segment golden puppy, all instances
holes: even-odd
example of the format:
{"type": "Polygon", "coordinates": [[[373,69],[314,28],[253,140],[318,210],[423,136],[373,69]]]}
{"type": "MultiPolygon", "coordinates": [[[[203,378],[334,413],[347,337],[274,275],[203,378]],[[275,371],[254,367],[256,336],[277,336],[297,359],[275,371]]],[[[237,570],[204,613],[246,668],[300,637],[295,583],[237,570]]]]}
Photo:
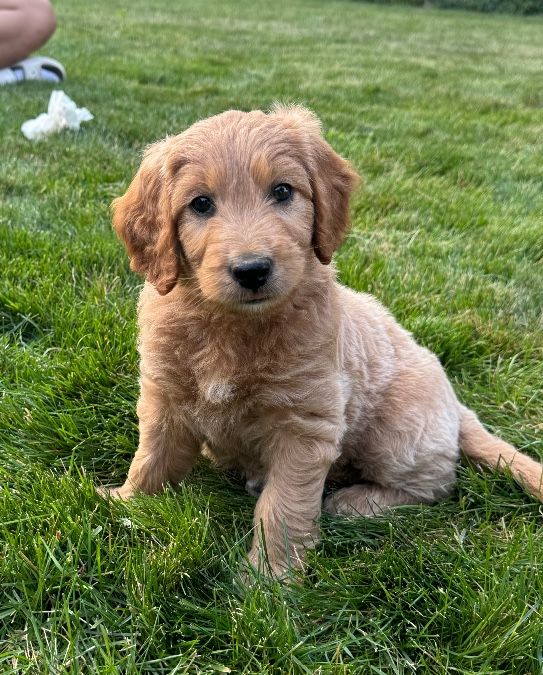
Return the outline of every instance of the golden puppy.
{"type": "Polygon", "coordinates": [[[432,502],[448,494],[453,486],[460,448],[478,463],[507,468],[535,497],[542,498],[542,466],[484,430],[474,413],[460,405],[436,357],[416,343],[375,299],[340,286],[329,263],[349,227],[349,198],[358,181],[355,170],[322,139],[318,119],[301,107],[276,107],[271,113],[230,111],[195,124],[182,134],[151,145],[127,193],[114,202],[114,227],[129,251],[132,269],[146,277],[139,305],[141,392],[138,404],[140,442],[124,485],[108,493],[126,499],[136,492],[155,493],[167,483],[178,483],[191,469],[204,445],[220,465],[241,469],[251,492],[261,491],[255,510],[256,534],[249,558],[258,567],[265,540],[268,570],[279,575],[290,565],[301,566],[304,549],[315,542],[325,480],[347,484],[325,500],[324,509],[337,514],[374,514],[394,505],[432,502]]]}

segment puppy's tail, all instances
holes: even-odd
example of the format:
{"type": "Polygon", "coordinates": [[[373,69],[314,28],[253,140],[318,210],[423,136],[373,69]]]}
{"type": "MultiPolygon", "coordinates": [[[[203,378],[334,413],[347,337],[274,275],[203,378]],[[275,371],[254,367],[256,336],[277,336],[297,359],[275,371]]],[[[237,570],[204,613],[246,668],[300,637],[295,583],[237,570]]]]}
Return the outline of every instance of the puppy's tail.
{"type": "Polygon", "coordinates": [[[488,432],[482,425],[475,414],[463,406],[460,427],[460,447],[465,455],[477,463],[501,471],[509,471],[515,480],[529,493],[543,502],[543,465],[524,454],[508,443],[488,432]]]}

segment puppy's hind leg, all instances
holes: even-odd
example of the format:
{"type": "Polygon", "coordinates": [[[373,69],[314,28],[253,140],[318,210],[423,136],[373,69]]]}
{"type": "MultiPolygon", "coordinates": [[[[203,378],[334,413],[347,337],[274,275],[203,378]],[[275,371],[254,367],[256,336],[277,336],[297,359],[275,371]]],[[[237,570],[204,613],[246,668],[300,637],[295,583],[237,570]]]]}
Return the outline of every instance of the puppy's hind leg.
{"type": "Polygon", "coordinates": [[[393,383],[389,387],[385,399],[376,411],[373,422],[364,430],[357,459],[359,466],[363,468],[363,474],[358,478],[361,482],[332,494],[325,502],[324,508],[327,512],[348,515],[377,515],[396,505],[434,503],[450,495],[456,480],[456,468],[459,457],[460,408],[454,393],[437,359],[419,347],[404,355],[405,361],[393,383]],[[372,481],[366,485],[363,480],[372,481]]]}
{"type": "Polygon", "coordinates": [[[341,489],[329,496],[322,507],[331,514],[372,516],[381,514],[394,506],[435,503],[450,494],[456,479],[456,468],[459,452],[456,438],[458,434],[454,424],[447,425],[437,416],[432,425],[428,424],[421,434],[415,429],[409,429],[407,424],[401,430],[382,427],[368,435],[367,453],[373,459],[371,482],[362,482],[341,489]]]}
{"type": "Polygon", "coordinates": [[[422,503],[424,500],[400,489],[391,488],[372,483],[358,484],[338,490],[327,497],[323,505],[323,510],[333,515],[356,516],[377,516],[382,514],[392,507],[402,505],[422,503]]]}

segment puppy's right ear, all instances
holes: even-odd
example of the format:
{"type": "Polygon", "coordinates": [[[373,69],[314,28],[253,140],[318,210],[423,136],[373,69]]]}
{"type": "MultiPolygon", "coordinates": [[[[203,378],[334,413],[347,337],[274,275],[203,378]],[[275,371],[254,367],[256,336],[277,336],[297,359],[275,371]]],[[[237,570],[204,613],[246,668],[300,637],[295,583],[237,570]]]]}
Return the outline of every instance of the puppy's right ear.
{"type": "Polygon", "coordinates": [[[146,151],[140,167],[125,194],[113,201],[113,227],[127,248],[130,258],[130,266],[132,270],[146,277],[161,295],[167,294],[176,284],[180,270],[180,254],[170,202],[167,172],[168,138],[150,146],[146,151]]]}
{"type": "Polygon", "coordinates": [[[359,177],[353,166],[334,151],[323,137],[319,119],[313,112],[301,106],[276,104],[272,109],[271,114],[282,118],[283,124],[298,130],[298,134],[307,142],[305,152],[309,177],[311,183],[314,212],[313,248],[318,259],[324,264],[330,264],[334,252],[341,244],[348,230],[350,223],[349,201],[352,193],[360,181],[359,177]]]}

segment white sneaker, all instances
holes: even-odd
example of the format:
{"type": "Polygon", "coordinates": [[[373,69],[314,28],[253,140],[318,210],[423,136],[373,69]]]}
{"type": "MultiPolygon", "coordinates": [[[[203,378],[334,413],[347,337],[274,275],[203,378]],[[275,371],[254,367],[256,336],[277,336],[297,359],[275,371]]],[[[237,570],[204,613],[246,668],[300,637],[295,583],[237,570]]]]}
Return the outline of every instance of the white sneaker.
{"type": "Polygon", "coordinates": [[[27,80],[38,80],[56,83],[63,81],[66,77],[65,69],[59,62],[49,57],[38,56],[34,56],[22,60],[6,68],[0,69],[0,85],[11,84],[27,80]]]}

